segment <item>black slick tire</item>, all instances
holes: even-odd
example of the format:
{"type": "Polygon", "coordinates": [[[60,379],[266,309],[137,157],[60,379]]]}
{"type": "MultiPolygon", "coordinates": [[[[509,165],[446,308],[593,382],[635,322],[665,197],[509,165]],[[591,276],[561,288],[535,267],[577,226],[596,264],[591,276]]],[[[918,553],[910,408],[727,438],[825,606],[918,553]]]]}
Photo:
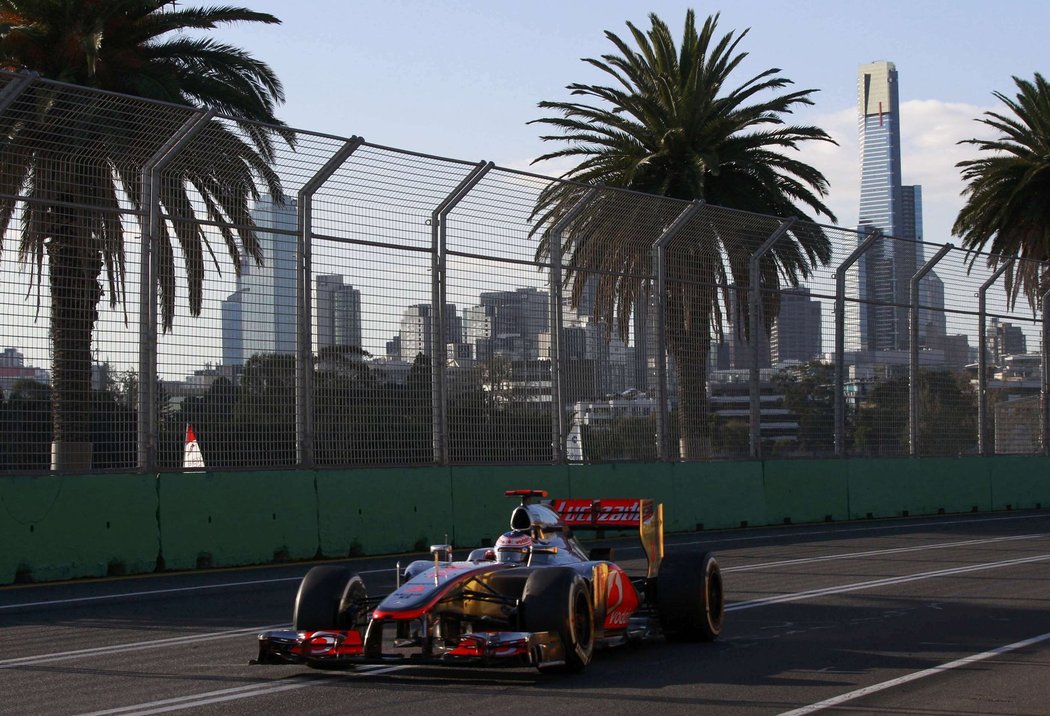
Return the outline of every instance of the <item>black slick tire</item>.
{"type": "Polygon", "coordinates": [[[721,634],[724,618],[724,598],[722,578],[718,562],[712,554],[696,552],[676,552],[665,556],[661,562],[657,579],[657,606],[661,626],[667,639],[673,641],[705,642],[714,640],[721,634]]]}
{"type": "Polygon", "coordinates": [[[537,665],[540,672],[555,671],[580,672],[589,664],[593,655],[595,634],[593,605],[590,591],[585,580],[571,568],[551,567],[534,570],[527,578],[522,597],[522,625],[525,630],[531,632],[554,632],[558,634],[565,650],[565,663],[554,665],[537,665]]]}
{"type": "Polygon", "coordinates": [[[361,626],[366,617],[366,593],[363,581],[346,567],[334,565],[321,565],[310,569],[300,584],[293,611],[293,628],[300,631],[345,630],[361,626]]]}

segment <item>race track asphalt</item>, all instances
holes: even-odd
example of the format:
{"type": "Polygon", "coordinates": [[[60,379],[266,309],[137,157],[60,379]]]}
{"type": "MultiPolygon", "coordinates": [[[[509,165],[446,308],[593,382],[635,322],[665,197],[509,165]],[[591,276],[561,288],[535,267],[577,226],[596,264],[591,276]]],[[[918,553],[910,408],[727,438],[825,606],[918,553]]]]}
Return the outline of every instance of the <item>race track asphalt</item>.
{"type": "MultiPolygon", "coordinates": [[[[296,587],[308,564],[0,588],[0,714],[255,714],[259,713],[480,714],[760,714],[847,713],[947,715],[1046,715],[1050,709],[1050,512],[1040,511],[669,535],[667,552],[698,547],[715,551],[723,568],[728,603],[724,636],[713,644],[648,643],[599,652],[585,673],[567,676],[540,675],[531,669],[361,668],[355,671],[317,671],[297,666],[249,666],[258,630],[288,626],[296,587]]],[[[393,557],[351,560],[374,594],[388,590],[394,581],[393,557]]],[[[629,567],[638,565],[642,552],[629,541],[617,541],[617,557],[629,567]]]]}

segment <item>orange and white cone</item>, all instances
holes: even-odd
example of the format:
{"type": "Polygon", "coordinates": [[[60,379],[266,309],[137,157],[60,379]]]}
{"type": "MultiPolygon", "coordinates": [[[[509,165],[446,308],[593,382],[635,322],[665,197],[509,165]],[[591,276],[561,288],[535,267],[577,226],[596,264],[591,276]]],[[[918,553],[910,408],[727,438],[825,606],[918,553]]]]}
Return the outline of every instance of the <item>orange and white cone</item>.
{"type": "Polygon", "coordinates": [[[183,467],[193,469],[203,469],[205,466],[202,453],[198,444],[196,436],[191,424],[187,424],[184,451],[184,456],[183,467]]]}

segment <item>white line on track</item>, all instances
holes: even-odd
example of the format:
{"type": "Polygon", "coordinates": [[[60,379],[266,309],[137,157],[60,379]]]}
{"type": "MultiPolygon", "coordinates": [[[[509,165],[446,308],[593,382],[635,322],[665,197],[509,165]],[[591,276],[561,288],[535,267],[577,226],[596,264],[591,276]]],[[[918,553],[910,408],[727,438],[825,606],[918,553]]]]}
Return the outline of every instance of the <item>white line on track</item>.
{"type": "Polygon", "coordinates": [[[730,604],[725,607],[725,612],[737,611],[777,604],[804,600],[819,597],[900,584],[927,579],[944,577],[973,572],[1020,565],[1050,560],[1050,554],[979,564],[887,578],[794,593],[730,604]]]}
{"type": "Polygon", "coordinates": [[[683,542],[669,541],[668,546],[689,546],[707,544],[712,542],[729,543],[760,541],[784,537],[839,535],[858,533],[899,530],[926,527],[946,527],[991,522],[1037,519],[1047,520],[1050,515],[1044,512],[1039,514],[965,519],[946,519],[937,521],[911,522],[900,524],[886,524],[857,527],[845,527],[802,531],[797,528],[787,528],[793,531],[772,533],[768,531],[778,527],[756,528],[765,530],[764,534],[735,537],[721,537],[713,534],[707,539],[683,542]]]}
{"type": "MultiPolygon", "coordinates": [[[[303,675],[284,679],[280,681],[236,687],[137,704],[81,714],[80,716],[146,716],[199,707],[211,704],[223,703],[240,699],[261,696],[326,684],[330,680],[313,675],[303,675]]],[[[387,667],[362,667],[352,672],[345,672],[345,677],[365,676],[396,671],[411,668],[410,665],[396,665],[387,667]]]]}
{"type": "Polygon", "coordinates": [[[243,636],[268,630],[286,628],[287,624],[256,627],[146,641],[111,645],[85,649],[0,660],[0,669],[5,669],[37,664],[116,653],[121,653],[210,641],[243,636]]]}
{"type": "Polygon", "coordinates": [[[930,676],[991,658],[1049,640],[1050,633],[1044,634],[930,668],[856,690],[780,714],[780,716],[803,716],[848,702],[875,693],[930,676]]]}
{"type": "Polygon", "coordinates": [[[0,610],[20,608],[80,603],[163,594],[203,591],[215,589],[228,588],[293,581],[301,581],[301,576],[244,581],[151,590],[61,599],[3,605],[0,605],[0,610]]]}
{"type": "Polygon", "coordinates": [[[906,547],[894,548],[793,559],[733,567],[723,568],[722,572],[738,572],[755,571],[768,568],[854,558],[934,550],[1020,540],[1043,538],[1050,536],[1046,533],[1033,534],[970,540],[906,547]]]}

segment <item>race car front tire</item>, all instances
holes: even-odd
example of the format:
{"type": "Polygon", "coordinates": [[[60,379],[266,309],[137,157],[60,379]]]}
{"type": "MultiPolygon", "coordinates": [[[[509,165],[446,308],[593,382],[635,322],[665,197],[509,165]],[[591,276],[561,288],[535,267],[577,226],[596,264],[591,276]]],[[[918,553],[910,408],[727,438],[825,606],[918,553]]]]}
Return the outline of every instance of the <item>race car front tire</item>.
{"type": "Polygon", "coordinates": [[[293,628],[298,631],[345,630],[362,625],[366,616],[365,612],[366,592],[362,580],[347,567],[335,565],[322,565],[311,568],[300,584],[293,611],[293,628]]]}
{"type": "Polygon", "coordinates": [[[537,664],[539,671],[563,671],[578,672],[583,670],[592,659],[595,637],[593,605],[589,589],[585,580],[571,568],[551,567],[537,569],[529,575],[524,588],[521,605],[523,629],[530,632],[553,632],[558,634],[565,652],[564,664],[551,665],[537,664]]]}
{"type": "Polygon", "coordinates": [[[657,579],[656,599],[660,623],[666,638],[673,641],[713,641],[721,634],[724,618],[724,596],[720,568],[713,554],[691,551],[666,554],[661,562],[657,579]]]}

